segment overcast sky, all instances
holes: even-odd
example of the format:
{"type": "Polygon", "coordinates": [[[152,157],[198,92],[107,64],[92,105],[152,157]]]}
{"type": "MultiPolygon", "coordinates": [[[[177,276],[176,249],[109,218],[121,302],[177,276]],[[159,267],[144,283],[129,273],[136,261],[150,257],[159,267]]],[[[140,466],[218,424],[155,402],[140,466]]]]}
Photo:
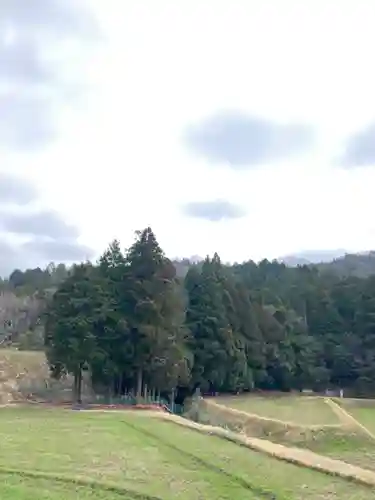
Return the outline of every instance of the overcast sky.
{"type": "Polygon", "coordinates": [[[160,0],[0,0],[0,269],[94,257],[115,237],[129,246],[135,230],[151,225],[168,256],[207,255],[217,250],[224,260],[271,258],[303,250],[344,248],[351,251],[375,248],[375,113],[373,55],[375,43],[375,3],[362,0],[160,0]]]}

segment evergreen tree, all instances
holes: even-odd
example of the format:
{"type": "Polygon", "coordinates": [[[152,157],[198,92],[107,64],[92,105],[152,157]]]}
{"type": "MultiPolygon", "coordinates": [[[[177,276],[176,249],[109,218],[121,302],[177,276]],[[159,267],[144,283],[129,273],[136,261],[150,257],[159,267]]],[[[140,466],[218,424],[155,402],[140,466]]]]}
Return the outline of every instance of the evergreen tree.
{"type": "Polygon", "coordinates": [[[140,398],[145,381],[151,382],[151,374],[156,371],[160,377],[161,373],[173,373],[174,380],[178,378],[179,372],[185,370],[184,348],[183,348],[185,331],[184,326],[184,313],[182,304],[176,300],[176,271],[171,261],[167,259],[150,227],[137,233],[137,239],[126,254],[128,287],[125,297],[128,315],[128,320],[134,356],[133,365],[137,378],[137,394],[140,398]]]}
{"type": "Polygon", "coordinates": [[[57,377],[69,373],[74,375],[74,390],[76,401],[81,402],[82,371],[88,368],[95,354],[96,346],[95,324],[101,313],[100,290],[96,289],[95,271],[90,264],[82,264],[74,267],[71,276],[62,284],[53,297],[46,315],[45,336],[46,355],[53,375],[57,377]]]}

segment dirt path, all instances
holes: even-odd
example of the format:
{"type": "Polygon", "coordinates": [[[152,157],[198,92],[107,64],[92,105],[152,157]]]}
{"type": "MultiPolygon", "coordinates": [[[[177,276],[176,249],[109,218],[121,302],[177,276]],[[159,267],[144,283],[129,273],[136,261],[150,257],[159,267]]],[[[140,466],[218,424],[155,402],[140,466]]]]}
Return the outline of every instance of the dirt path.
{"type": "Polygon", "coordinates": [[[231,441],[282,460],[346,479],[353,480],[364,485],[375,487],[375,472],[371,471],[337,460],[322,456],[308,450],[281,445],[263,439],[253,438],[231,432],[219,427],[204,425],[184,419],[175,415],[159,413],[154,415],[155,417],[167,420],[182,426],[187,427],[208,434],[214,435],[231,441]]]}
{"type": "Polygon", "coordinates": [[[358,428],[373,440],[375,441],[375,435],[366,427],[357,420],[351,414],[330,398],[326,398],[325,401],[335,413],[338,417],[342,423],[342,424],[350,427],[354,427],[358,428]]]}

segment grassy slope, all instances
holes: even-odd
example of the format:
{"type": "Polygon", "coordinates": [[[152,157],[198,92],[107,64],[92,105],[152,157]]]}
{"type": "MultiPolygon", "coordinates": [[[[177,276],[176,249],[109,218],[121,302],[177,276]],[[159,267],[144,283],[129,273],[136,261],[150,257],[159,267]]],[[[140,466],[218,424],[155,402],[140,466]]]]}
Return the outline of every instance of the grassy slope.
{"type": "Polygon", "coordinates": [[[348,412],[371,432],[375,435],[375,400],[346,399],[338,400],[338,403],[348,412]]]}
{"type": "MultiPolygon", "coordinates": [[[[362,466],[375,471],[375,441],[358,431],[357,435],[348,435],[339,439],[332,439],[325,443],[321,443],[317,451],[329,454],[334,457],[339,457],[354,464],[362,466]]],[[[366,427],[371,432],[375,435],[375,402],[371,400],[366,400],[344,399],[338,401],[341,406],[360,423],[366,427]]]]}
{"type": "MultiPolygon", "coordinates": [[[[299,435],[295,433],[276,436],[274,435],[268,438],[282,444],[296,446],[309,449],[320,454],[337,459],[375,471],[375,442],[370,439],[359,431],[350,432],[346,429],[335,429],[325,428],[311,436],[304,434],[299,435]]],[[[338,423],[337,417],[322,399],[296,396],[266,397],[249,396],[241,397],[217,398],[218,402],[234,408],[252,412],[259,415],[306,425],[317,424],[338,423]]],[[[341,405],[371,431],[375,434],[375,403],[371,406],[366,404],[352,400],[343,400],[341,405]]]]}
{"type": "Polygon", "coordinates": [[[110,482],[145,495],[151,495],[160,499],[248,499],[274,498],[279,499],[364,499],[375,498],[375,494],[368,488],[276,460],[212,436],[206,436],[170,423],[156,420],[144,415],[76,412],[36,409],[32,410],[1,409],[0,414],[0,470],[2,474],[0,482],[0,499],[22,500],[81,498],[93,499],[142,498],[129,493],[120,495],[99,485],[94,488],[87,486],[77,486],[70,482],[56,482],[53,477],[41,479],[23,477],[18,474],[6,474],[5,469],[14,468],[18,470],[44,472],[54,475],[76,476],[101,482],[110,482]]]}
{"type": "Polygon", "coordinates": [[[263,397],[259,396],[245,396],[221,397],[214,399],[217,403],[247,412],[256,414],[263,417],[272,418],[304,425],[314,425],[335,424],[339,423],[337,418],[329,407],[325,404],[323,399],[311,397],[293,396],[287,396],[273,397],[267,396],[263,397]]]}

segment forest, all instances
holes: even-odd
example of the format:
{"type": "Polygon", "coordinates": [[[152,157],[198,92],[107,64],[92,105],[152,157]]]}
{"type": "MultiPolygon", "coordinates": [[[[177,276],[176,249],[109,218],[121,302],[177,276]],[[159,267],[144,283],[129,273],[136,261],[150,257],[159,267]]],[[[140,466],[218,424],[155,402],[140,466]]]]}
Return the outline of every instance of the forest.
{"type": "MultiPolygon", "coordinates": [[[[45,270],[29,270],[33,275],[33,290],[24,272],[18,270],[2,283],[3,295],[10,294],[24,305],[26,289],[28,302],[35,300],[34,313],[24,318],[24,329],[36,344],[35,348],[44,348],[52,373],[56,378],[68,373],[74,375],[76,393],[79,400],[83,374],[88,375],[96,392],[118,395],[131,391],[141,394],[145,386],[152,391],[169,391],[174,388],[184,388],[191,391],[198,387],[205,392],[239,392],[259,389],[287,391],[309,389],[319,391],[329,388],[346,388],[358,394],[372,394],[375,377],[375,275],[356,276],[352,271],[345,274],[339,265],[289,267],[276,261],[246,262],[230,265],[222,263],[218,253],[197,263],[172,262],[161,249],[152,230],[148,228],[138,232],[132,247],[123,251],[118,241],[114,240],[96,263],[84,262],[67,269],[64,265],[50,266],[45,270]]],[[[20,328],[13,319],[8,328],[13,343],[20,337],[20,328]]],[[[30,310],[18,303],[17,316],[19,323],[19,310],[30,310]]]]}

